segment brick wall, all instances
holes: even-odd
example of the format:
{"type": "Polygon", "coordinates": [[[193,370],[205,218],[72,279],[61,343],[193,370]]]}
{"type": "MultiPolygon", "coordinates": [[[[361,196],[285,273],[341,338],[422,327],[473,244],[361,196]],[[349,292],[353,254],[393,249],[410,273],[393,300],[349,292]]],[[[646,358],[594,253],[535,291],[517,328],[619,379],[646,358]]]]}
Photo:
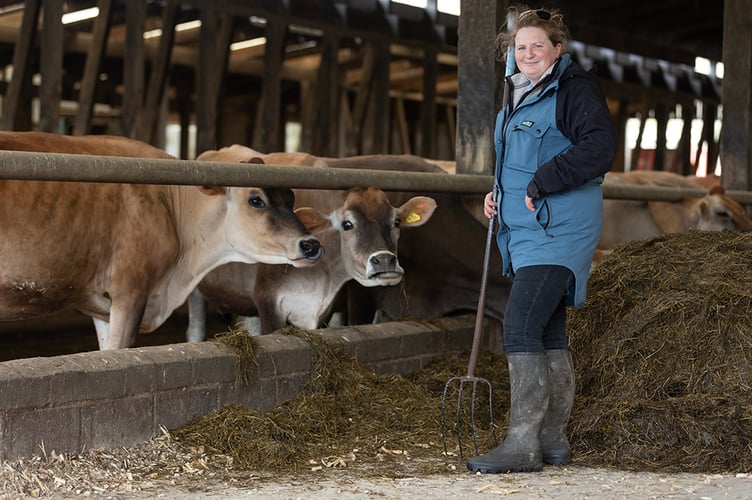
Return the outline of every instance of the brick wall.
{"type": "MultiPolygon", "coordinates": [[[[196,415],[205,415],[227,404],[238,404],[265,411],[298,394],[308,380],[313,361],[313,352],[305,340],[295,336],[274,334],[257,338],[256,359],[250,384],[239,383],[235,359],[231,348],[217,342],[186,343],[111,351],[100,351],[53,357],[14,360],[0,363],[0,460],[40,454],[42,444],[47,452],[77,452],[83,449],[109,448],[134,445],[159,435],[161,425],[169,429],[180,427],[196,415]]],[[[406,321],[320,330],[322,338],[356,357],[362,365],[380,374],[391,373],[408,374],[422,368],[434,357],[471,348],[475,317],[464,316],[420,321],[406,321]]]]}

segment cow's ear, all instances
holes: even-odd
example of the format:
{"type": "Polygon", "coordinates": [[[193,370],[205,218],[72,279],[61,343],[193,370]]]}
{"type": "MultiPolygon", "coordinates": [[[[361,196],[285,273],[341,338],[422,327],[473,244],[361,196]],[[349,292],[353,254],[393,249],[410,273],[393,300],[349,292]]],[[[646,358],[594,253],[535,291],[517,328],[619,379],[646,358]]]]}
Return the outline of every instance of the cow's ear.
{"type": "Polygon", "coordinates": [[[699,202],[697,206],[697,210],[698,210],[700,214],[700,218],[703,220],[707,220],[711,217],[710,210],[710,205],[707,198],[702,198],[699,202]]]}
{"type": "Polygon", "coordinates": [[[227,188],[219,186],[198,186],[198,188],[203,194],[210,195],[225,195],[227,192],[227,188]]]}
{"type": "Polygon", "coordinates": [[[294,212],[296,216],[310,232],[314,232],[333,226],[327,215],[313,208],[307,207],[302,207],[295,210],[294,212]]]}
{"type": "Polygon", "coordinates": [[[417,196],[412,198],[402,205],[398,210],[398,215],[402,227],[416,227],[421,225],[428,221],[434,212],[437,206],[435,200],[429,197],[421,196],[417,196]]]}

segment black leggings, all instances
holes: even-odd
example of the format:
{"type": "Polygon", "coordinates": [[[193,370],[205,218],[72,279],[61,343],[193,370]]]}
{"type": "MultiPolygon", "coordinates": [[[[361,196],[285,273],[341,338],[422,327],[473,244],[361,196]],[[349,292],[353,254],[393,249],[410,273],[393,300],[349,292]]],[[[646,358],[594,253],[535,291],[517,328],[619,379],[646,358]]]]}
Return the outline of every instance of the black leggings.
{"type": "Polygon", "coordinates": [[[503,321],[503,329],[505,349],[507,353],[541,353],[546,350],[567,349],[568,345],[566,334],[566,297],[568,290],[574,279],[572,272],[566,267],[554,265],[537,265],[521,268],[515,273],[503,321]]]}

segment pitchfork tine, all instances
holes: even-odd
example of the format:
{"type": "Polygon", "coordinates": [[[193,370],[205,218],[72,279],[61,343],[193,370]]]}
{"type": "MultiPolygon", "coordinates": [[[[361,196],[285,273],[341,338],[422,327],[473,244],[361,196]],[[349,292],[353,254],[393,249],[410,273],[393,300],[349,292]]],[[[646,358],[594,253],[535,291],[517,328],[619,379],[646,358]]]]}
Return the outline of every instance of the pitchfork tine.
{"type": "MultiPolygon", "coordinates": [[[[489,218],[489,222],[482,271],[480,293],[476,317],[472,347],[466,376],[451,377],[446,384],[443,393],[441,413],[441,430],[445,454],[447,454],[445,420],[446,395],[453,382],[458,382],[458,396],[456,420],[455,426],[458,440],[459,456],[463,457],[461,429],[461,415],[463,387],[464,383],[472,383],[471,403],[471,428],[475,452],[478,456],[477,430],[475,423],[475,403],[478,383],[482,383],[488,385],[489,399],[490,427],[494,441],[496,441],[495,428],[493,420],[493,411],[492,388],[490,382],[486,379],[474,376],[475,369],[479,353],[484,317],[488,272],[491,244],[494,231],[495,217],[489,218]]],[[[494,188],[493,198],[496,199],[496,188],[494,188]]]]}
{"type": "MultiPolygon", "coordinates": [[[[461,417],[461,406],[459,403],[457,406],[457,419],[456,432],[457,432],[460,457],[462,457],[462,452],[461,433],[462,431],[460,423],[461,417]]],[[[458,401],[461,401],[462,399],[463,382],[461,378],[459,382],[458,397],[458,401]]]]}

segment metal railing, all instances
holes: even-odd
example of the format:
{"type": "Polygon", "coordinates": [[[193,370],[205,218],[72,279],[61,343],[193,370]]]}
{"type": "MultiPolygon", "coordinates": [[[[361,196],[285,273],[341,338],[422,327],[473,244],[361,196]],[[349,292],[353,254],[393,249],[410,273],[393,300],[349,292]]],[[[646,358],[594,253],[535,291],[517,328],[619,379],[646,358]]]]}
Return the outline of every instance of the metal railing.
{"type": "MultiPolygon", "coordinates": [[[[0,151],[0,179],[152,184],[280,187],[328,189],[345,189],[355,186],[376,186],[387,191],[439,192],[477,194],[484,194],[492,189],[493,176],[464,174],[442,175],[434,173],[270,165],[142,158],[131,158],[52,153],[0,151]]],[[[684,198],[701,197],[708,193],[704,188],[672,188],[656,186],[603,184],[604,198],[619,199],[676,201],[684,198]]],[[[752,191],[726,191],[727,196],[742,204],[752,205],[752,191]]]]}

